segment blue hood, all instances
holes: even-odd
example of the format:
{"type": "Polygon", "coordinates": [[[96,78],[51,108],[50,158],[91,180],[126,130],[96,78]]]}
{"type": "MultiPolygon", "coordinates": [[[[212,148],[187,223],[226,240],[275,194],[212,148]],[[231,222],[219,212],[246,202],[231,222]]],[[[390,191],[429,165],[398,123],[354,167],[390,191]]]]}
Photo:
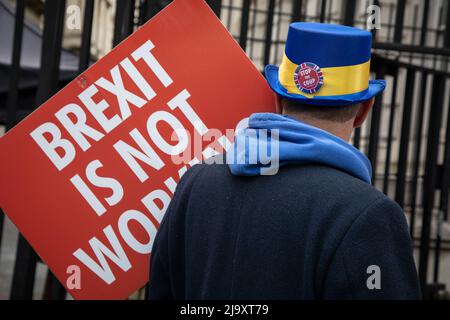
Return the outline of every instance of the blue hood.
{"type": "Polygon", "coordinates": [[[366,156],[347,142],[325,131],[287,116],[269,113],[256,113],[249,118],[249,127],[237,134],[231,150],[227,154],[227,162],[233,175],[254,176],[264,174],[264,170],[269,166],[268,159],[272,161],[276,158],[277,163],[280,167],[290,164],[321,164],[335,168],[345,172],[370,184],[371,180],[371,165],[366,156]],[[249,150],[256,150],[251,146],[256,146],[258,151],[256,159],[249,150]],[[260,154],[261,149],[265,152],[266,156],[260,154]],[[271,141],[277,142],[272,144],[271,141]]]}

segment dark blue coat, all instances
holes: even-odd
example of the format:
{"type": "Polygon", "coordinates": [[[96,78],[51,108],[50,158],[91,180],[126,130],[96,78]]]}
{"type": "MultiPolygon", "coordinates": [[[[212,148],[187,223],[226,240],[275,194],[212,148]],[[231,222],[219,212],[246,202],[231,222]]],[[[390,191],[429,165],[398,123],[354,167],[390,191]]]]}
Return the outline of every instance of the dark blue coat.
{"type": "Polygon", "coordinates": [[[367,183],[330,167],[315,165],[293,165],[281,168],[277,175],[269,176],[241,177],[231,175],[227,165],[211,165],[201,164],[189,169],[180,182],[155,239],[151,261],[150,299],[417,299],[421,296],[412,251],[412,244],[404,214],[398,205],[367,183]],[[367,284],[377,283],[372,276],[379,276],[379,289],[369,289],[367,284]],[[368,267],[379,267],[379,274],[368,267]]]}

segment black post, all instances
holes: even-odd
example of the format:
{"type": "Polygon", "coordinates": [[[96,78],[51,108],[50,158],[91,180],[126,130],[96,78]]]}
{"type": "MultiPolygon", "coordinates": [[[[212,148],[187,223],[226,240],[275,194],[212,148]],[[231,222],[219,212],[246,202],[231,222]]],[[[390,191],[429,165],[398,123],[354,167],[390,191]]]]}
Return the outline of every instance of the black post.
{"type": "Polygon", "coordinates": [[[326,0],[322,0],[321,4],[320,17],[320,21],[322,24],[325,20],[325,18],[327,2],[326,0]]]}
{"type": "Polygon", "coordinates": [[[243,0],[242,14],[241,19],[241,23],[239,40],[239,44],[244,51],[246,50],[247,42],[247,37],[248,27],[250,8],[250,0],[243,0]]]}
{"type": "Polygon", "coordinates": [[[279,48],[281,31],[281,27],[282,21],[281,17],[282,9],[282,3],[280,0],[278,3],[277,11],[278,10],[277,29],[275,41],[275,51],[274,55],[277,58],[274,59],[277,59],[278,56],[279,58],[279,48]]]}
{"type": "Polygon", "coordinates": [[[395,24],[394,35],[394,42],[397,43],[401,43],[402,41],[403,30],[404,18],[405,8],[406,4],[406,0],[399,0],[397,1],[396,14],[395,24]]]}
{"type": "MultiPolygon", "coordinates": [[[[377,37],[377,29],[375,28],[373,28],[371,32],[372,34],[372,41],[375,42],[377,37]]],[[[375,5],[379,7],[380,7],[380,1],[378,0],[374,0],[373,3],[375,5]]]]}
{"type": "Polygon", "coordinates": [[[80,52],[79,69],[79,73],[81,73],[89,67],[90,57],[91,40],[93,20],[94,6],[94,0],[86,0],[85,5],[83,22],[82,37],[80,52]]]}
{"type": "Polygon", "coordinates": [[[292,3],[292,9],[291,22],[298,22],[302,20],[302,14],[303,4],[303,0],[293,0],[292,3]]]}
{"type": "Polygon", "coordinates": [[[391,158],[392,144],[393,136],[393,132],[395,119],[396,105],[396,99],[398,83],[398,73],[399,69],[397,68],[395,72],[392,90],[389,119],[388,132],[387,144],[385,162],[385,166],[383,184],[383,192],[388,196],[389,186],[390,166],[391,158]]]}
{"type": "MultiPolygon", "coordinates": [[[[58,88],[59,69],[65,10],[65,0],[48,0],[45,2],[44,15],[44,25],[43,38],[41,52],[41,67],[36,98],[36,106],[40,105],[56,92],[58,88]]],[[[37,259],[36,255],[31,247],[20,234],[17,251],[10,299],[32,299],[35,271],[37,259]]],[[[60,285],[61,290],[65,289],[60,285]]]]}
{"type": "Polygon", "coordinates": [[[343,18],[342,20],[344,25],[351,26],[355,25],[354,24],[354,19],[356,8],[356,0],[347,0],[343,1],[343,8],[342,13],[343,11],[343,18]]]}
{"type": "Polygon", "coordinates": [[[420,163],[422,143],[423,123],[424,114],[425,110],[428,74],[424,72],[421,76],[420,87],[420,95],[419,99],[418,110],[416,117],[416,125],[415,136],[417,140],[415,144],[414,155],[413,175],[411,188],[410,195],[411,196],[410,201],[411,210],[410,221],[410,233],[412,238],[414,238],[414,233],[416,213],[417,192],[418,184],[420,163]]]}
{"type": "Polygon", "coordinates": [[[43,297],[44,300],[65,300],[66,296],[66,292],[65,290],[56,278],[51,271],[48,271],[47,277],[44,290],[43,297]]]}
{"type": "MultiPolygon", "coordinates": [[[[16,115],[18,99],[18,87],[20,76],[20,60],[22,45],[22,40],[24,20],[25,5],[24,0],[18,0],[16,4],[15,15],[14,36],[10,71],[9,79],[7,107],[6,130],[7,131],[13,127],[16,121],[16,115]]],[[[0,208],[0,253],[1,253],[3,229],[4,223],[4,213],[0,208]]]]}
{"type": "Polygon", "coordinates": [[[33,292],[35,277],[36,265],[38,258],[34,251],[22,235],[19,236],[17,251],[14,268],[10,297],[11,300],[29,300],[33,298],[33,292]]]}
{"type": "Polygon", "coordinates": [[[114,26],[113,43],[113,47],[114,47],[120,43],[123,39],[124,13],[126,9],[127,4],[127,0],[116,0],[116,6],[115,15],[114,26]]]}
{"type": "Polygon", "coordinates": [[[444,41],[444,47],[449,48],[450,46],[450,2],[447,1],[447,5],[446,20],[445,28],[444,41]]]}
{"type": "Polygon", "coordinates": [[[430,247],[430,239],[431,223],[434,205],[436,181],[436,170],[438,158],[439,144],[439,137],[441,125],[443,104],[444,96],[445,76],[441,74],[435,74],[433,81],[432,98],[430,110],[430,115],[428,131],[427,149],[425,167],[425,173],[423,185],[423,215],[420,245],[419,270],[419,277],[422,290],[425,296],[428,271],[428,262],[430,247]]]}
{"type": "Polygon", "coordinates": [[[142,0],[140,1],[139,20],[139,24],[141,25],[148,21],[150,19],[162,9],[166,3],[166,2],[162,3],[159,1],[142,0]]]}
{"type": "Polygon", "coordinates": [[[265,37],[265,41],[263,57],[263,61],[264,65],[266,65],[270,63],[270,58],[272,39],[273,24],[275,5],[275,0],[269,0],[267,15],[267,21],[265,37]]]}
{"type": "Polygon", "coordinates": [[[1,252],[2,238],[3,232],[4,220],[5,214],[1,207],[0,210],[0,258],[1,256],[1,252]]]}
{"type": "Polygon", "coordinates": [[[219,19],[221,15],[222,4],[222,0],[208,0],[208,3],[211,8],[214,12],[219,19]]]}
{"type": "MultiPolygon", "coordinates": [[[[413,25],[415,26],[412,26],[411,41],[411,43],[412,45],[416,45],[416,33],[418,29],[417,25],[413,25]]],[[[414,5],[413,21],[418,21],[418,10],[419,8],[417,4],[414,5]]],[[[412,54],[410,54],[409,64],[410,63],[412,63],[412,54]]]]}
{"type": "Polygon", "coordinates": [[[36,99],[36,108],[43,103],[54,93],[58,90],[59,68],[64,24],[65,6],[65,0],[46,0],[44,12],[44,26],[42,46],[41,68],[36,99]]]}
{"type": "Polygon", "coordinates": [[[447,110],[447,119],[446,130],[445,143],[444,156],[441,175],[438,177],[439,181],[439,185],[441,192],[440,197],[439,214],[438,218],[436,222],[437,231],[435,245],[434,260],[434,264],[433,279],[436,284],[439,279],[439,272],[440,258],[442,247],[442,224],[448,217],[448,200],[450,184],[450,104],[447,110]]]}
{"type": "Polygon", "coordinates": [[[255,41],[254,40],[257,27],[256,20],[258,13],[258,9],[256,5],[250,10],[251,14],[251,20],[249,23],[251,24],[250,29],[250,39],[251,37],[252,41],[250,41],[250,45],[251,46],[247,47],[247,53],[250,58],[254,57],[253,56],[254,49],[255,45],[255,41]]]}
{"type": "Polygon", "coordinates": [[[124,15],[126,19],[123,26],[122,40],[124,39],[133,33],[134,29],[134,20],[135,2],[134,0],[130,0],[126,2],[126,5],[124,15]]]}
{"type": "MultiPolygon", "coordinates": [[[[448,200],[450,184],[450,113],[448,111],[447,120],[446,132],[445,143],[445,148],[444,155],[443,170],[441,178],[441,184],[440,182],[441,187],[440,206],[441,209],[444,213],[444,219],[447,220],[448,218],[448,200]]],[[[450,111],[450,105],[449,110],[450,111]]]]}
{"type": "Polygon", "coordinates": [[[400,140],[397,176],[396,183],[395,196],[395,200],[403,209],[404,205],[405,185],[406,172],[407,168],[407,161],[409,148],[409,144],[411,121],[413,103],[414,95],[415,77],[416,73],[414,69],[408,69],[407,74],[405,92],[405,96],[402,119],[402,123],[400,140]]]}
{"type": "MultiPolygon", "coordinates": [[[[375,184],[377,167],[377,158],[378,152],[379,134],[380,124],[382,109],[382,95],[380,95],[375,99],[375,103],[372,112],[368,152],[368,157],[372,164],[372,183],[375,184]]],[[[382,63],[377,72],[377,79],[384,79],[386,71],[386,66],[382,63]]]]}
{"type": "Polygon", "coordinates": [[[14,36],[13,45],[10,73],[9,78],[9,88],[7,105],[7,109],[6,130],[11,129],[14,125],[16,121],[16,113],[18,98],[18,87],[20,76],[20,61],[22,46],[23,27],[24,23],[25,4],[25,0],[18,0],[16,5],[15,16],[14,36]]]}
{"type": "Polygon", "coordinates": [[[361,132],[361,128],[357,128],[354,130],[353,143],[354,147],[358,149],[360,148],[361,132]]]}
{"type": "Polygon", "coordinates": [[[427,31],[428,21],[429,4],[429,0],[424,0],[424,6],[422,18],[421,34],[420,43],[421,46],[424,46],[426,42],[427,31]]]}

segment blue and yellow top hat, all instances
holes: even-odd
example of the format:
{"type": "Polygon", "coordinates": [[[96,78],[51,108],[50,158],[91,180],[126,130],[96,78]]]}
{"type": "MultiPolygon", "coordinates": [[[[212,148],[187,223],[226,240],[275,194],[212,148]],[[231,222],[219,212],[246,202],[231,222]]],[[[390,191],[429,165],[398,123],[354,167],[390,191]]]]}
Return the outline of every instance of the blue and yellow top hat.
{"type": "Polygon", "coordinates": [[[386,84],[384,80],[370,80],[371,33],[361,29],[339,25],[316,23],[292,23],[289,28],[283,60],[280,66],[266,65],[265,74],[270,87],[278,94],[290,100],[294,100],[303,104],[335,106],[345,106],[368,100],[384,90],[386,84]]]}

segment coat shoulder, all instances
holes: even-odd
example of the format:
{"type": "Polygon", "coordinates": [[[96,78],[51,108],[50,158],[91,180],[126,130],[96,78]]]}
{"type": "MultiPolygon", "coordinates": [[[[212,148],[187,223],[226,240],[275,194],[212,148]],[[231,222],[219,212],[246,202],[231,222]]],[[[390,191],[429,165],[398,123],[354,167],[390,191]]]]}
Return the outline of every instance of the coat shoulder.
{"type": "Polygon", "coordinates": [[[297,200],[301,194],[304,197],[313,197],[319,199],[339,200],[344,203],[346,199],[351,199],[352,203],[371,203],[376,200],[387,203],[393,206],[398,205],[381,192],[371,185],[359,179],[337,169],[321,165],[291,165],[280,168],[277,174],[264,176],[236,176],[232,175],[227,165],[217,164],[198,164],[188,170],[182,180],[188,180],[192,183],[195,181],[196,186],[207,192],[214,192],[218,190],[223,190],[243,187],[250,193],[255,192],[261,195],[268,194],[275,196],[279,196],[280,200],[292,197],[297,200]]]}

